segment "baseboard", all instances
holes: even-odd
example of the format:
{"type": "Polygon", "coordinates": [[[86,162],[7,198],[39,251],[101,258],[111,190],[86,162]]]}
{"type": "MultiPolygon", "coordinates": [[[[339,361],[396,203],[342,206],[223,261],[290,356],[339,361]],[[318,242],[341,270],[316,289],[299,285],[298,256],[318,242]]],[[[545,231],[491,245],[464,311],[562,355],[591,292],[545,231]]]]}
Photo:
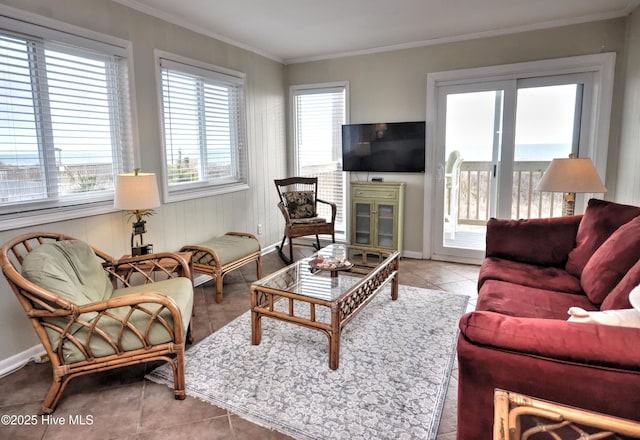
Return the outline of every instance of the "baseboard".
{"type": "Polygon", "coordinates": [[[16,371],[21,368],[32,360],[39,361],[42,356],[46,355],[46,351],[42,345],[38,344],[24,351],[3,360],[0,360],[0,378],[1,378],[16,371]]]}
{"type": "Polygon", "coordinates": [[[423,255],[421,252],[409,251],[404,250],[402,254],[402,257],[410,258],[415,259],[423,259],[423,255]]]}

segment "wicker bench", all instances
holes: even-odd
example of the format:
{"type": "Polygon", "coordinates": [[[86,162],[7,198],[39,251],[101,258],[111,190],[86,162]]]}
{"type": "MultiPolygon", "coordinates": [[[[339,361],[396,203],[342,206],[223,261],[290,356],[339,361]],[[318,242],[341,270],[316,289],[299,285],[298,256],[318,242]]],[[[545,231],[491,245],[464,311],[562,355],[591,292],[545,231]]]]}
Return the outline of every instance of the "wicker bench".
{"type": "Polygon", "coordinates": [[[258,279],[262,278],[261,252],[260,243],[254,235],[241,232],[229,232],[222,236],[216,237],[197,245],[186,245],[181,248],[180,252],[192,252],[192,258],[193,272],[204,274],[212,277],[216,283],[216,302],[221,304],[223,297],[223,279],[226,274],[251,262],[256,261],[258,279]]]}

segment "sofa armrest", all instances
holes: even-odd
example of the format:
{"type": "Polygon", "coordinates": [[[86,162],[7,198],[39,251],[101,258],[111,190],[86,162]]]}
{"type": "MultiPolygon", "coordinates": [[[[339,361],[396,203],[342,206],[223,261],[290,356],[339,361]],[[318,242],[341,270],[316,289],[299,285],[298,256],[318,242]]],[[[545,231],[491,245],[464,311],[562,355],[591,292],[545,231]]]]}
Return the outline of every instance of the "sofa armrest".
{"type": "Polygon", "coordinates": [[[465,314],[461,319],[459,325],[463,337],[473,344],[484,347],[580,364],[636,370],[640,369],[640,351],[634,349],[633,342],[640,340],[640,328],[632,328],[557,320],[514,317],[486,311],[476,311],[465,314]]]}
{"type": "Polygon", "coordinates": [[[549,218],[512,220],[491,218],[487,223],[486,244],[486,256],[502,258],[536,265],[561,267],[565,265],[569,253],[575,246],[577,231],[582,215],[549,218]]]}

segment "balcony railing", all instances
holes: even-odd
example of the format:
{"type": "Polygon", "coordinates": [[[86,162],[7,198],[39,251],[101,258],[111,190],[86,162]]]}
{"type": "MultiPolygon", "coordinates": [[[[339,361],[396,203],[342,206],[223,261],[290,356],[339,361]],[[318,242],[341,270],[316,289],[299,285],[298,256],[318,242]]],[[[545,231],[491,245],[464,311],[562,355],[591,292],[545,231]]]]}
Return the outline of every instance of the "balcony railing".
{"type": "MultiPolygon", "coordinates": [[[[542,193],[535,190],[539,180],[550,162],[546,161],[523,161],[514,163],[512,194],[512,206],[511,219],[553,217],[562,215],[563,195],[558,193],[542,193]]],[[[493,167],[493,162],[463,161],[460,168],[457,224],[484,225],[491,215],[489,205],[493,167]]]]}

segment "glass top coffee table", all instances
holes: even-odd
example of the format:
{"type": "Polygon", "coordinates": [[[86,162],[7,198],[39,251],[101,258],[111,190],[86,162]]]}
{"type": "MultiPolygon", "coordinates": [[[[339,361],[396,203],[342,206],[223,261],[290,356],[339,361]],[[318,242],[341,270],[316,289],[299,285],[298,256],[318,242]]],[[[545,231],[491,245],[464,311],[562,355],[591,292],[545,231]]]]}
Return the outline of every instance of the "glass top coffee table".
{"type": "Polygon", "coordinates": [[[329,367],[334,370],[338,368],[341,330],[387,283],[391,282],[391,300],[397,299],[399,258],[398,252],[389,250],[338,244],[333,244],[320,250],[315,256],[302,259],[252,284],[251,293],[252,345],[258,345],[261,341],[261,318],[268,317],[318,330],[326,334],[329,339],[329,367]]]}

